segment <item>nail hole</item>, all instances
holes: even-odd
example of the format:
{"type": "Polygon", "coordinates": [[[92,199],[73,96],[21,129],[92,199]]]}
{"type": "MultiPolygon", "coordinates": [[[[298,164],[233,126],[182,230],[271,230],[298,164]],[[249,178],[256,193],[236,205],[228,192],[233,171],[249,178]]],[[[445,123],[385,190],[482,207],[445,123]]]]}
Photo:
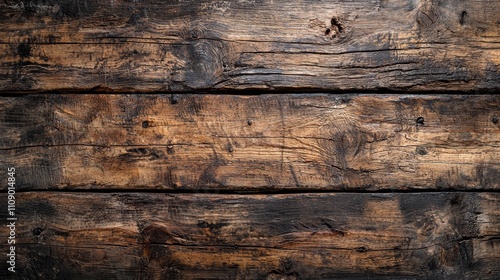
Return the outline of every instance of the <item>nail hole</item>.
{"type": "Polygon", "coordinates": [[[416,120],[416,122],[417,126],[424,125],[424,118],[422,117],[418,117],[416,120]]]}
{"type": "Polygon", "coordinates": [[[177,104],[178,102],[178,96],[175,94],[174,93],[171,97],[171,104],[177,104]]]}
{"type": "Polygon", "coordinates": [[[191,31],[190,34],[191,38],[195,39],[198,38],[198,35],[196,31],[191,31]]]}
{"type": "Polygon", "coordinates": [[[328,27],[325,31],[325,35],[329,35],[331,31],[330,27],[329,29],[328,27]]]}
{"type": "Polygon", "coordinates": [[[233,148],[231,144],[228,144],[227,147],[228,152],[232,153],[233,152],[233,148]]]}
{"type": "Polygon", "coordinates": [[[493,116],[491,119],[492,123],[496,124],[499,123],[499,118],[497,116],[493,116]]]}
{"type": "Polygon", "coordinates": [[[175,147],[170,143],[167,145],[167,153],[169,154],[173,154],[174,152],[173,148],[175,147]]]}
{"type": "Polygon", "coordinates": [[[461,24],[459,25],[464,25],[465,21],[465,17],[467,16],[467,12],[466,11],[462,11],[459,22],[461,24]]]}
{"type": "Polygon", "coordinates": [[[55,36],[51,35],[49,35],[48,38],[48,40],[50,44],[54,44],[56,40],[55,36]]]}
{"type": "Polygon", "coordinates": [[[336,17],[332,17],[331,22],[332,28],[333,26],[337,28],[339,33],[342,33],[344,29],[344,26],[343,25],[336,17]]]}
{"type": "Polygon", "coordinates": [[[416,152],[420,155],[426,155],[428,153],[424,147],[420,147],[420,146],[416,148],[416,152]]]}
{"type": "Polygon", "coordinates": [[[367,250],[365,247],[360,247],[355,250],[360,253],[364,253],[368,251],[367,250]]]}
{"type": "Polygon", "coordinates": [[[38,237],[43,231],[44,230],[38,227],[32,230],[33,235],[38,237]]]}
{"type": "Polygon", "coordinates": [[[252,120],[248,120],[247,122],[248,126],[250,126],[254,123],[253,122],[252,120]]]}
{"type": "Polygon", "coordinates": [[[149,122],[147,121],[143,121],[142,124],[143,129],[144,128],[148,128],[149,126],[149,122]]]}

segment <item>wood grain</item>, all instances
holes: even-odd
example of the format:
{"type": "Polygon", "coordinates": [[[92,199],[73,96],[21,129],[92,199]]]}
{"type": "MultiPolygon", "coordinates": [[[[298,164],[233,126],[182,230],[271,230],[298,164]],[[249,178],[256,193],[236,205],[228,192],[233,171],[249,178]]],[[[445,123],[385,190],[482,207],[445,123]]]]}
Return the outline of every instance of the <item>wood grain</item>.
{"type": "Polygon", "coordinates": [[[6,167],[15,166],[18,171],[19,188],[23,190],[52,189],[124,189],[226,191],[272,192],[283,190],[301,191],[322,190],[406,190],[417,189],[440,190],[498,190],[500,186],[499,160],[500,156],[500,96],[406,95],[262,95],[248,96],[226,95],[59,95],[55,94],[0,98],[0,165],[6,167]]]}
{"type": "Polygon", "coordinates": [[[53,0],[47,1],[27,1],[1,0],[0,6],[0,92],[31,92],[67,89],[78,90],[100,89],[106,91],[135,92],[182,91],[205,90],[222,91],[261,89],[301,91],[364,90],[453,91],[500,90],[500,26],[498,22],[500,3],[495,0],[470,1],[406,0],[315,1],[255,0],[223,1],[158,1],[154,0],[74,1],[53,0]]]}
{"type": "MultiPolygon", "coordinates": [[[[20,279],[224,279],[333,279],[349,277],[384,279],[418,278],[463,279],[494,279],[499,275],[500,249],[500,195],[496,193],[449,193],[369,194],[357,193],[269,195],[102,193],[29,192],[18,194],[17,205],[18,212],[17,241],[19,267],[16,276],[20,279]]],[[[6,263],[1,263],[0,277],[6,276],[6,263]]],[[[0,227],[1,236],[7,236],[7,227],[0,227]]]]}

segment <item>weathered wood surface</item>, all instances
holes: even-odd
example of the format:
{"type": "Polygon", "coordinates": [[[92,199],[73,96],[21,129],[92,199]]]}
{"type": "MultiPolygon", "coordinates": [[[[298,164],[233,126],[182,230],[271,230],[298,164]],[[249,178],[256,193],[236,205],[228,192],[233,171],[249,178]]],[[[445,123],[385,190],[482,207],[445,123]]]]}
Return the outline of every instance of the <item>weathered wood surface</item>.
{"type": "Polygon", "coordinates": [[[325,90],[370,90],[391,89],[416,91],[439,90],[500,90],[500,26],[499,22],[500,2],[496,0],[471,1],[409,0],[309,1],[261,0],[217,1],[159,1],[153,0],[131,1],[122,0],[106,1],[65,1],[61,0],[35,1],[1,0],[0,8],[0,92],[59,90],[63,89],[82,90],[97,87],[118,91],[188,91],[201,89],[220,90],[250,89],[325,90]]]}
{"type": "MultiPolygon", "coordinates": [[[[18,214],[17,240],[19,267],[16,276],[20,279],[335,279],[344,277],[384,279],[423,279],[496,279],[500,273],[500,193],[454,193],[450,192],[395,194],[364,194],[360,193],[265,195],[119,193],[115,194],[43,192],[19,193],[17,202],[18,214]]],[[[0,278],[6,275],[6,263],[1,263],[0,278]]],[[[7,236],[7,227],[0,227],[1,236],[7,236]]]]}
{"type": "Polygon", "coordinates": [[[498,190],[500,186],[500,96],[479,96],[339,95],[295,95],[221,96],[199,95],[178,96],[164,95],[31,95],[0,99],[0,165],[6,167],[17,167],[19,188],[23,190],[50,189],[140,189],[233,191],[326,190],[360,190],[459,189],[498,190]]]}

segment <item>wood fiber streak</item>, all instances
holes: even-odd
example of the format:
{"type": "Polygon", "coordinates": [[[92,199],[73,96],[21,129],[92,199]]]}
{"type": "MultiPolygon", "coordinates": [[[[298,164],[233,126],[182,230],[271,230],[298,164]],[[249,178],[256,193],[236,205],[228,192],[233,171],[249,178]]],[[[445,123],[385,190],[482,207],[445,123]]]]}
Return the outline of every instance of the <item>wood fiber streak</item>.
{"type": "MultiPolygon", "coordinates": [[[[500,195],[496,193],[455,193],[365,194],[361,193],[268,195],[164,194],[128,193],[101,194],[95,193],[27,192],[19,194],[17,204],[18,213],[17,240],[19,267],[16,277],[20,279],[302,279],[374,278],[379,279],[407,278],[472,279],[494,279],[499,275],[500,245],[500,195]]],[[[7,275],[6,264],[1,263],[0,277],[7,275]]],[[[6,237],[8,228],[0,227],[0,235],[6,237]]]]}
{"type": "Polygon", "coordinates": [[[305,191],[312,190],[407,190],[416,189],[439,190],[498,190],[500,186],[499,160],[500,156],[500,98],[496,96],[354,95],[261,95],[255,96],[209,95],[61,95],[56,94],[0,98],[0,167],[17,167],[19,190],[72,189],[132,190],[136,189],[163,190],[241,191],[266,192],[285,190],[305,191]]]}
{"type": "Polygon", "coordinates": [[[500,27],[498,19],[500,12],[500,2],[493,0],[476,1],[406,0],[313,1],[309,0],[171,1],[141,0],[88,1],[38,0],[19,1],[1,0],[0,8],[0,92],[34,92],[66,89],[85,90],[98,88],[105,91],[128,92],[140,91],[149,92],[165,91],[278,89],[301,91],[362,90],[379,90],[384,89],[418,91],[439,90],[455,91],[500,90],[500,27]]]}

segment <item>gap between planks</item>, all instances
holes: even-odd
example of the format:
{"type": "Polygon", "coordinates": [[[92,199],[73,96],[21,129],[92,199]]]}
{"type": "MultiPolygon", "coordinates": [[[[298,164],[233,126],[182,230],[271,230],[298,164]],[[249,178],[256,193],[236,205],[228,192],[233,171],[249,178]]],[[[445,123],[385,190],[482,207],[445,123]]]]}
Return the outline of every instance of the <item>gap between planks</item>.
{"type": "Polygon", "coordinates": [[[315,189],[307,190],[303,189],[293,190],[284,190],[282,189],[274,191],[270,190],[269,191],[239,190],[230,190],[198,189],[176,190],[167,189],[163,190],[153,189],[101,189],[64,189],[56,190],[52,189],[48,190],[41,189],[33,190],[27,190],[17,189],[15,193],[79,193],[112,194],[129,194],[134,193],[139,194],[143,193],[148,194],[152,194],[156,193],[161,194],[180,194],[203,195],[283,195],[294,194],[298,195],[317,194],[410,194],[433,193],[500,193],[499,189],[480,190],[472,189],[457,190],[452,188],[439,190],[433,189],[395,190],[386,190],[382,189],[376,190],[359,190],[355,189],[343,190],[321,190],[315,189]]]}

